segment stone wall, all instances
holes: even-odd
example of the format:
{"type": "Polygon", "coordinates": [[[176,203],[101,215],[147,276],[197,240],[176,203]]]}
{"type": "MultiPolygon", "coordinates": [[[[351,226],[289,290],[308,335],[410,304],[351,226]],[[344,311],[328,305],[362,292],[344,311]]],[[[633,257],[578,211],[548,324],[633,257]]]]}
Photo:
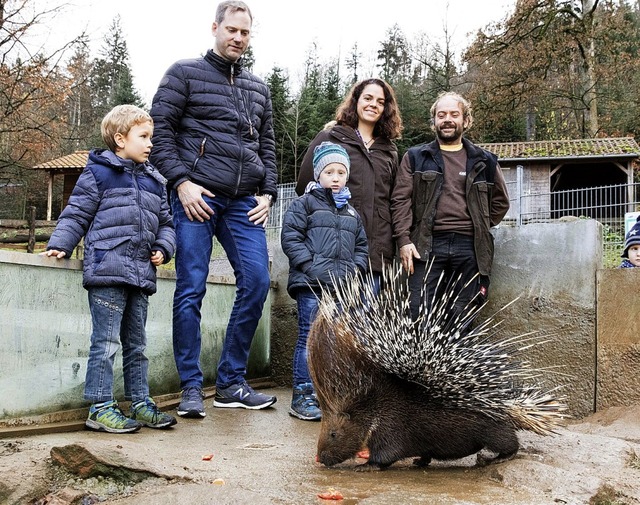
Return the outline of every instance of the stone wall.
{"type": "MultiPolygon", "coordinates": [[[[82,287],[81,261],[73,259],[59,261],[37,255],[16,252],[0,251],[0,404],[0,420],[82,407],[88,404],[82,398],[91,331],[91,322],[86,291],[82,287]]],[[[175,283],[173,272],[159,270],[158,292],[149,298],[146,354],[149,359],[149,382],[152,396],[179,392],[180,386],[172,351],[172,302],[175,283]]],[[[205,376],[205,386],[214,386],[218,359],[235,294],[235,282],[232,275],[211,275],[208,280],[207,292],[203,304],[201,365],[205,376]]],[[[252,346],[248,370],[248,378],[269,377],[271,294],[252,346]]],[[[118,400],[123,398],[121,354],[117,354],[115,366],[115,395],[118,400]]]]}
{"type": "Polygon", "coordinates": [[[599,271],[597,278],[598,289],[597,312],[597,382],[596,409],[600,410],[608,407],[640,405],[640,267],[631,269],[611,269],[599,271]]]}

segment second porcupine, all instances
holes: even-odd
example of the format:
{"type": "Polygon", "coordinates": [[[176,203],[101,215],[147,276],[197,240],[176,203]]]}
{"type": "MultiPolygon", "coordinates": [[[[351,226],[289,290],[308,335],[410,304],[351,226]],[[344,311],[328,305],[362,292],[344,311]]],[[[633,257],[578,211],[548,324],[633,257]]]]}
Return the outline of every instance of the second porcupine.
{"type": "Polygon", "coordinates": [[[308,359],[310,371],[322,411],[321,429],[318,441],[317,460],[329,467],[351,458],[364,447],[368,448],[369,460],[357,469],[383,469],[401,459],[415,457],[414,464],[425,467],[432,460],[452,460],[478,453],[478,464],[505,461],[515,456],[519,448],[516,430],[527,430],[549,435],[565,416],[566,407],[553,391],[545,392],[535,384],[540,371],[512,357],[516,349],[535,344],[535,340],[528,334],[501,341],[490,338],[497,324],[490,319],[468,331],[460,331],[476,317],[480,308],[472,308],[453,322],[446,317],[453,302],[446,297],[422,308],[419,320],[413,323],[409,314],[408,287],[397,267],[389,267],[385,272],[384,286],[378,295],[374,295],[371,280],[359,276],[337,283],[333,292],[324,294],[308,340],[308,359]],[[495,454],[493,458],[484,457],[478,452],[484,449],[495,454]]]}

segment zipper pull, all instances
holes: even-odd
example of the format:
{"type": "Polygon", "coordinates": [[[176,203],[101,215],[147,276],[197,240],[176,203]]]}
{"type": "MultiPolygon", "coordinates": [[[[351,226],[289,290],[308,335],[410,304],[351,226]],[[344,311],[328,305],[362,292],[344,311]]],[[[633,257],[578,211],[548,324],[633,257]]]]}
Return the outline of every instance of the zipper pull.
{"type": "Polygon", "coordinates": [[[206,142],[206,136],[202,141],[200,146],[199,153],[199,157],[201,157],[203,156],[206,142]]]}

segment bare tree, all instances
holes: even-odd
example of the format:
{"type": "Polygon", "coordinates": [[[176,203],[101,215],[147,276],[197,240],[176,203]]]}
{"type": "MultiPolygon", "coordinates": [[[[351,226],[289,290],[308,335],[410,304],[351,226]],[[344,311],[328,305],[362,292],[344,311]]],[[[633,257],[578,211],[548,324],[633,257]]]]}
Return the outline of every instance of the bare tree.
{"type": "Polygon", "coordinates": [[[64,7],[40,8],[31,0],[0,0],[0,182],[29,186],[31,175],[23,170],[58,151],[66,127],[65,98],[68,92],[68,81],[61,70],[63,59],[72,45],[82,34],[63,43],[59,47],[49,50],[39,45],[33,46],[34,33],[64,7]]]}
{"type": "MultiPolygon", "coordinates": [[[[491,25],[478,33],[474,42],[465,55],[470,79],[474,84],[473,91],[475,100],[480,104],[492,102],[491,108],[504,111],[521,111],[521,118],[513,118],[513,134],[520,127],[514,123],[532,126],[534,116],[539,129],[562,135],[596,136],[602,129],[599,103],[611,78],[606,66],[620,49],[620,43],[606,33],[613,30],[620,36],[627,26],[611,24],[611,20],[623,5],[597,0],[518,0],[514,12],[503,21],[491,25]]],[[[633,36],[630,29],[628,35],[633,36]]]]}

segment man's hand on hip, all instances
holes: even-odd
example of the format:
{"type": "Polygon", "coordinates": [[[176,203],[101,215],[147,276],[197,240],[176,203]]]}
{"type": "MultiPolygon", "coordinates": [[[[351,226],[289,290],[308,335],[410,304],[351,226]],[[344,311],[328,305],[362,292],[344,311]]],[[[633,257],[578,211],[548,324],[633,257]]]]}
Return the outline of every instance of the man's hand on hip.
{"type": "Polygon", "coordinates": [[[178,196],[184,208],[187,217],[191,222],[195,219],[201,222],[205,220],[209,220],[214,211],[209,206],[203,199],[202,194],[212,198],[216,196],[205,188],[190,181],[185,181],[176,188],[178,196]]]}
{"type": "Polygon", "coordinates": [[[263,195],[255,197],[258,205],[248,212],[249,220],[256,224],[262,224],[262,226],[266,228],[268,218],[270,210],[271,204],[271,200],[267,197],[263,195]]]}

